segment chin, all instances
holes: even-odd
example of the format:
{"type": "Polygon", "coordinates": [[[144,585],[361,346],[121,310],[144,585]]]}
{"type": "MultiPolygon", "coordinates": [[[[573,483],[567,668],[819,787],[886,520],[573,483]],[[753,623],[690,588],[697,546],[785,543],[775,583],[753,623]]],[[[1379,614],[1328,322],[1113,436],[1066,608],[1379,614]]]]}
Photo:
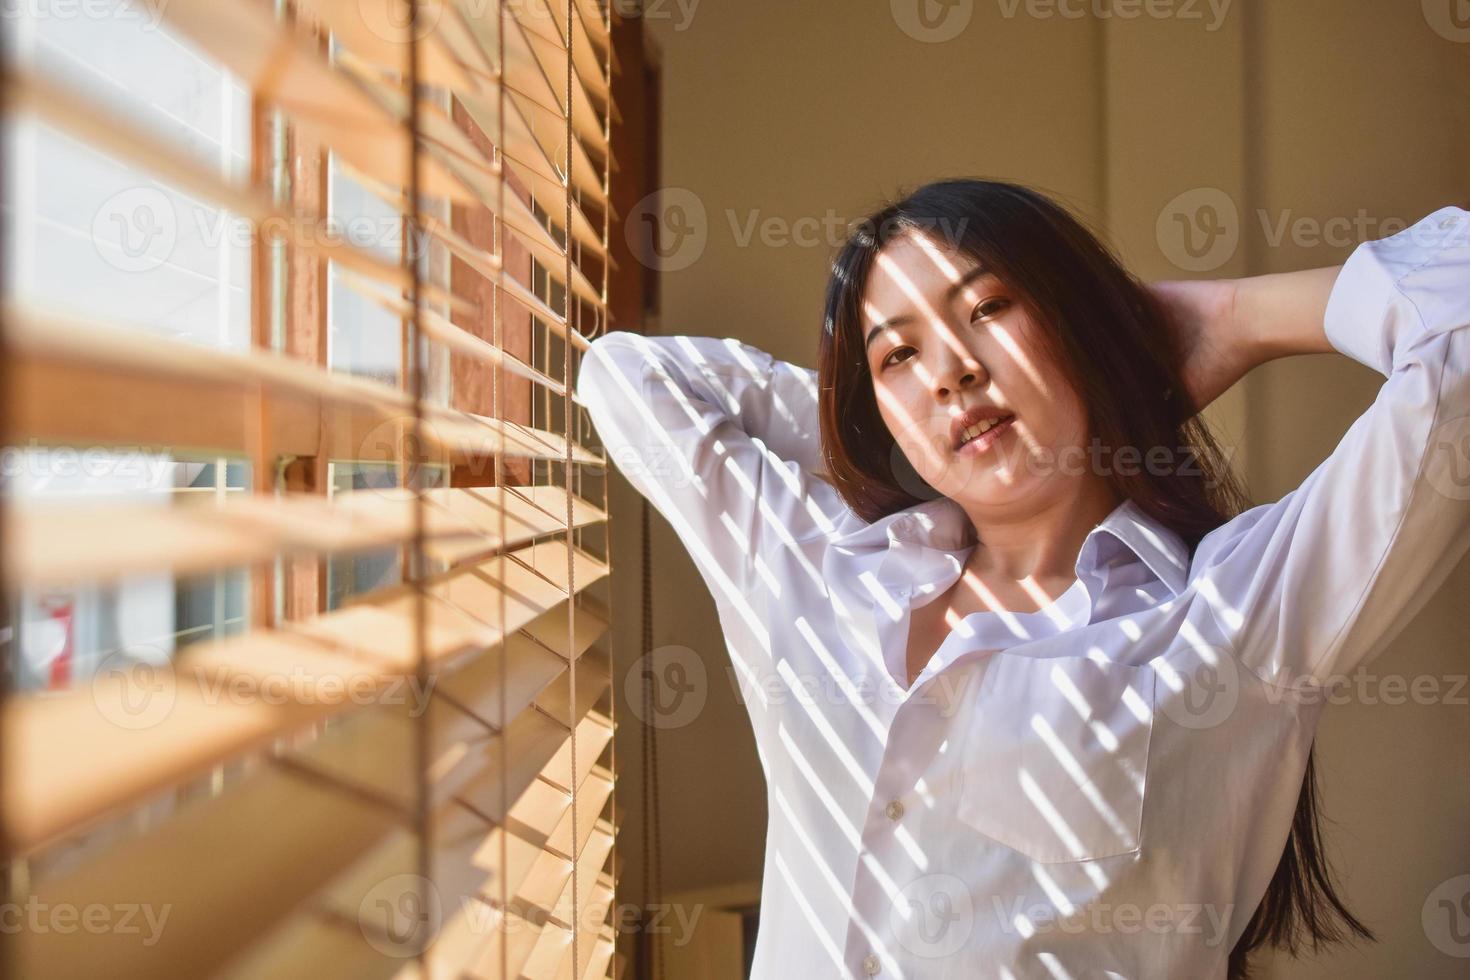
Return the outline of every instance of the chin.
{"type": "Polygon", "coordinates": [[[944,486],[935,488],[943,495],[962,505],[973,505],[977,507],[993,507],[1006,505],[1033,495],[1041,488],[1037,480],[1026,481],[1018,479],[1009,471],[992,464],[983,469],[975,466],[973,475],[961,481],[945,481],[944,486]]]}

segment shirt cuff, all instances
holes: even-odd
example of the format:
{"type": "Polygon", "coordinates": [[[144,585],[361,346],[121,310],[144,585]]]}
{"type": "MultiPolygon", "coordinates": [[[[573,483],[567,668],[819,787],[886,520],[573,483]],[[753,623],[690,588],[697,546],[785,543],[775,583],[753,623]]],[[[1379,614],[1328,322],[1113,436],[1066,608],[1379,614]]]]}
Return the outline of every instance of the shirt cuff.
{"type": "Polygon", "coordinates": [[[1389,237],[1361,243],[1345,262],[1332,291],[1323,317],[1326,336],[1336,350],[1388,377],[1394,368],[1394,352],[1406,350],[1416,334],[1425,328],[1412,300],[1400,287],[1404,279],[1455,241],[1462,241],[1470,231],[1470,212],[1455,206],[1447,206],[1430,213],[1415,224],[1389,237]]]}

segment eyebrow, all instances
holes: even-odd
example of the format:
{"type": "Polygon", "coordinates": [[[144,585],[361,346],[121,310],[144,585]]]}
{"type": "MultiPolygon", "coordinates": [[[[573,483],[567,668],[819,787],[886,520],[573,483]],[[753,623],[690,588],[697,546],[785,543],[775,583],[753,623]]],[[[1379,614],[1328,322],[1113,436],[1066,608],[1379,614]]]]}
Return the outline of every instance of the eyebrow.
{"type": "MultiPolygon", "coordinates": [[[[957,281],[946,288],[944,295],[944,302],[952,300],[959,291],[978,278],[991,274],[988,268],[982,263],[972,268],[957,281]]],[[[900,315],[886,319],[870,329],[864,341],[865,350],[870,346],[873,339],[882,331],[889,328],[900,326],[912,320],[912,316],[907,314],[900,315]]]]}

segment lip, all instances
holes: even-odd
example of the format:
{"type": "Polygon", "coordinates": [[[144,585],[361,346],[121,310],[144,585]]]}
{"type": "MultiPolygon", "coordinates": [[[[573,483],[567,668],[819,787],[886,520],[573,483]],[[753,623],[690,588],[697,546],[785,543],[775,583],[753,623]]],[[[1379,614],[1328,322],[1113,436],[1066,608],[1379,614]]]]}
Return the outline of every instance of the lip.
{"type": "MultiPolygon", "coordinates": [[[[967,410],[954,419],[951,425],[951,448],[956,451],[962,448],[961,444],[962,434],[968,428],[984,420],[1008,417],[1013,417],[1013,413],[995,406],[979,406],[967,410]]],[[[993,428],[975,440],[969,447],[979,450],[985,449],[1000,435],[1009,430],[1011,422],[993,428]]]]}

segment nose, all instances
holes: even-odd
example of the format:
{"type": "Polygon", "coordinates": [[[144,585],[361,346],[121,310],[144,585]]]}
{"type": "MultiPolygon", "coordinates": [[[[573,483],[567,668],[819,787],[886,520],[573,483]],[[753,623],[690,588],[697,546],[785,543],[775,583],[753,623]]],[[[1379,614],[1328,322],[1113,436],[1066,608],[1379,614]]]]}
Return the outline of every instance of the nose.
{"type": "Polygon", "coordinates": [[[983,364],[967,350],[956,351],[951,344],[941,344],[933,371],[931,387],[936,398],[942,399],[979,383],[986,374],[983,364]]]}

